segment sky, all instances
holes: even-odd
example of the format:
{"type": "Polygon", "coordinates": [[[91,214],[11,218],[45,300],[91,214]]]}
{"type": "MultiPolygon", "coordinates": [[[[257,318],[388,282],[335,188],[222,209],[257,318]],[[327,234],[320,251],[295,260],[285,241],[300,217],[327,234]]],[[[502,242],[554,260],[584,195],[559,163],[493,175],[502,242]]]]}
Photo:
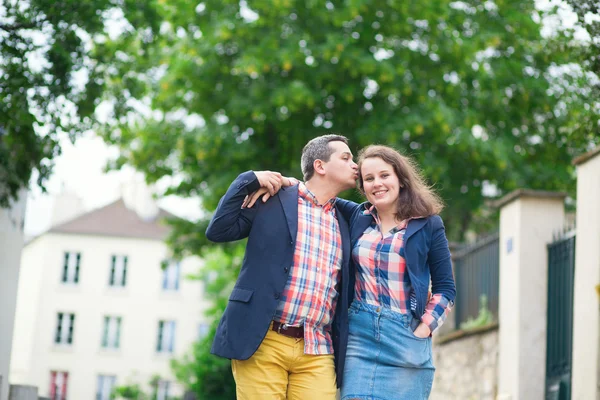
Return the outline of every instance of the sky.
{"type": "MultiPolygon", "coordinates": [[[[116,156],[117,152],[116,148],[109,148],[101,139],[91,132],[86,132],[74,145],[66,138],[61,141],[63,154],[55,159],[56,165],[52,176],[46,185],[48,193],[42,193],[41,189],[32,181],[28,195],[25,219],[25,236],[36,236],[50,228],[52,210],[54,203],[53,196],[65,192],[75,193],[81,199],[86,212],[103,206],[117,200],[120,196],[122,184],[142,177],[131,168],[126,167],[119,171],[102,172],[107,160],[116,156]]],[[[159,206],[176,215],[184,218],[195,219],[201,216],[200,204],[198,199],[183,199],[173,196],[158,201],[159,206]]]]}

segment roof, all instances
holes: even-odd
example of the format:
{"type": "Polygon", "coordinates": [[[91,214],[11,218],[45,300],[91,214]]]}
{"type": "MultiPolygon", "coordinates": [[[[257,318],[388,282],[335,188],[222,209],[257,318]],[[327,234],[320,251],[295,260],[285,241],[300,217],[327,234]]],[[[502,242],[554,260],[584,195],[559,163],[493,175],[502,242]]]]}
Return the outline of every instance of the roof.
{"type": "Polygon", "coordinates": [[[600,146],[599,146],[594,149],[580,156],[575,158],[572,162],[572,164],[577,166],[586,162],[591,159],[600,154],[600,146]]]}
{"type": "Polygon", "coordinates": [[[59,225],[53,227],[47,232],[57,233],[95,235],[130,238],[136,238],[160,240],[165,239],[170,230],[164,221],[165,218],[174,218],[175,216],[164,210],[160,209],[158,215],[152,220],[147,221],[141,218],[135,211],[128,208],[122,199],[116,201],[103,207],[89,212],[59,225]]]}
{"type": "Polygon", "coordinates": [[[569,195],[565,192],[560,192],[546,191],[527,189],[516,189],[509,193],[503,197],[493,202],[493,207],[500,208],[504,206],[517,199],[524,197],[536,198],[557,199],[563,199],[569,195]]]}

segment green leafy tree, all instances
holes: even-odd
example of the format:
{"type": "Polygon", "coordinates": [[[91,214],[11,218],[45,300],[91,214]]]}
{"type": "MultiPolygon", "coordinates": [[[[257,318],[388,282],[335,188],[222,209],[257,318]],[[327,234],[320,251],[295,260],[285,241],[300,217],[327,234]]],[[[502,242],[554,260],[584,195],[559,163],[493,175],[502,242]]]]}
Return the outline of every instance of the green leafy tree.
{"type": "Polygon", "coordinates": [[[166,194],[199,195],[208,211],[214,208],[229,181],[242,170],[269,168],[299,177],[299,154],[304,143],[314,136],[333,131],[349,136],[354,151],[370,143],[388,143],[414,156],[449,205],[444,215],[451,238],[459,239],[466,231],[485,201],[481,188],[486,183],[504,193],[519,187],[574,191],[571,158],[598,143],[598,135],[582,128],[577,122],[583,116],[598,121],[596,112],[585,108],[590,103],[583,80],[554,70],[572,59],[565,31],[544,39],[540,33],[539,14],[532,1],[464,2],[437,1],[389,3],[361,0],[346,2],[255,1],[240,9],[242,1],[205,1],[198,6],[184,1],[163,2],[161,14],[165,17],[160,32],[130,31],[114,41],[108,41],[96,50],[104,54],[123,53],[108,72],[116,122],[103,131],[106,141],[119,145],[123,154],[113,167],[128,163],[144,171],[151,182],[168,175],[178,177],[166,194]]]}
{"type": "MultiPolygon", "coordinates": [[[[588,67],[590,71],[594,72],[598,76],[600,76],[600,2],[593,0],[566,0],[566,1],[577,15],[580,26],[586,30],[591,40],[583,46],[587,56],[583,66],[588,67]]],[[[600,86],[600,83],[596,83],[596,87],[600,86]]]]}
{"type": "Polygon", "coordinates": [[[100,40],[107,35],[109,28],[106,24],[113,12],[122,12],[133,27],[139,29],[151,25],[150,21],[157,21],[152,3],[129,0],[117,2],[109,0],[6,0],[0,6],[0,125],[0,207],[7,207],[12,199],[16,198],[19,189],[28,187],[33,170],[37,170],[37,182],[43,187],[52,172],[53,159],[60,154],[59,137],[63,134],[74,140],[77,135],[91,125],[94,110],[103,86],[102,71],[110,65],[110,58],[105,58],[106,64],[99,64],[88,52],[92,39],[100,40]]]}
{"type": "MultiPolygon", "coordinates": [[[[300,178],[299,156],[305,142],[317,135],[339,131],[350,138],[353,152],[370,143],[390,144],[413,156],[448,204],[443,216],[450,238],[459,239],[481,219],[486,219],[484,186],[503,194],[518,187],[575,192],[572,158],[598,144],[598,110],[594,108],[587,75],[573,74],[561,66],[582,60],[581,48],[571,42],[569,31],[562,30],[546,38],[539,33],[543,16],[530,1],[419,1],[387,2],[371,0],[328,1],[266,0],[247,1],[207,0],[198,5],[182,0],[158,1],[160,29],[128,30],[117,38],[96,44],[93,56],[101,61],[114,54],[119,55],[103,74],[111,119],[99,129],[105,140],[121,148],[121,155],[110,167],[129,164],[144,172],[149,182],[170,183],[164,195],[199,196],[205,209],[211,212],[231,181],[242,170],[267,168],[300,178]]],[[[208,340],[195,346],[194,353],[176,368],[181,379],[204,393],[201,387],[211,381],[220,382],[226,363],[208,357],[208,340]]],[[[190,253],[207,256],[206,219],[194,222],[176,221],[170,243],[177,257],[190,253]]],[[[231,263],[221,263],[218,274],[233,282],[231,263]]],[[[345,193],[358,200],[358,192],[345,193]]]]}
{"type": "Polygon", "coordinates": [[[236,398],[234,381],[229,360],[210,355],[210,350],[218,322],[227,303],[228,298],[240,268],[244,252],[244,247],[240,243],[229,246],[225,249],[218,247],[205,252],[205,263],[203,269],[193,279],[202,280],[207,298],[213,300],[212,306],[208,309],[206,315],[212,322],[208,335],[195,343],[191,352],[185,355],[182,359],[172,361],[171,365],[175,375],[179,381],[184,383],[192,391],[197,394],[199,400],[232,400],[236,398]]]}
{"type": "MultiPolygon", "coordinates": [[[[150,388],[150,393],[144,391],[140,384],[136,383],[129,383],[124,385],[118,386],[113,389],[113,396],[118,400],[152,400],[157,398],[159,386],[161,379],[160,375],[155,374],[149,379],[148,385],[150,388]]],[[[169,400],[178,400],[178,398],[173,397],[169,397],[169,400]]]]}
{"type": "Polygon", "coordinates": [[[146,400],[151,398],[144,392],[139,384],[128,384],[126,385],[119,386],[114,389],[114,395],[116,399],[137,400],[146,400]]]}

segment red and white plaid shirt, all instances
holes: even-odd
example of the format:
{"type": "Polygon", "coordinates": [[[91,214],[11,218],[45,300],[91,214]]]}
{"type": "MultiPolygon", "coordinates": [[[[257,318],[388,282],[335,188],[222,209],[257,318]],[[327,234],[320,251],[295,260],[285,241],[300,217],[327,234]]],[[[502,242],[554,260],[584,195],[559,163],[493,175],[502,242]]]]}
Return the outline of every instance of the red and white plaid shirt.
{"type": "Polygon", "coordinates": [[[339,279],[342,263],[342,242],[335,210],[335,198],[331,199],[323,205],[318,204],[316,197],[300,181],[298,189],[298,227],[293,267],[284,290],[275,315],[273,319],[291,326],[304,326],[305,354],[333,354],[331,335],[331,324],[334,314],[338,293],[336,289],[339,279]]]}
{"type": "MultiPolygon", "coordinates": [[[[364,215],[372,215],[374,221],[364,232],[353,248],[353,259],[357,268],[356,274],[355,295],[355,300],[376,306],[382,306],[399,313],[406,314],[415,309],[417,301],[411,283],[407,268],[406,261],[400,254],[400,250],[404,245],[404,236],[409,220],[405,220],[388,232],[382,232],[380,222],[374,206],[364,211],[364,215]]],[[[421,317],[421,321],[427,325],[432,332],[443,324],[451,308],[451,302],[441,294],[433,294],[426,306],[425,312],[421,317]]]]}

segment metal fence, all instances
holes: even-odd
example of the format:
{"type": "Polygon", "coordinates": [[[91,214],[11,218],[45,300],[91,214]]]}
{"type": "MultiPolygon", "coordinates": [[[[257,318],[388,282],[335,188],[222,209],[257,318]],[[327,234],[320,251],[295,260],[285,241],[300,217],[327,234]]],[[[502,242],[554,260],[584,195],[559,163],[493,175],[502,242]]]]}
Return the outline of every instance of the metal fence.
{"type": "MultiPolygon", "coordinates": [[[[8,396],[8,400],[50,400],[49,398],[38,396],[38,388],[34,386],[26,385],[8,385],[9,389],[8,396]]],[[[2,391],[3,379],[2,375],[0,375],[0,399],[2,396],[2,391]]]]}
{"type": "Polygon", "coordinates": [[[571,392],[571,379],[573,328],[573,297],[575,258],[575,244],[576,240],[575,231],[571,231],[561,236],[547,246],[548,256],[548,275],[547,332],[546,377],[546,399],[569,400],[571,392]]]}
{"type": "Polygon", "coordinates": [[[455,253],[453,257],[457,293],[454,310],[456,329],[470,319],[477,319],[483,305],[491,315],[494,321],[498,321],[499,287],[499,234],[497,233],[482,240],[455,253]],[[487,304],[482,304],[484,298],[487,304]]]}

